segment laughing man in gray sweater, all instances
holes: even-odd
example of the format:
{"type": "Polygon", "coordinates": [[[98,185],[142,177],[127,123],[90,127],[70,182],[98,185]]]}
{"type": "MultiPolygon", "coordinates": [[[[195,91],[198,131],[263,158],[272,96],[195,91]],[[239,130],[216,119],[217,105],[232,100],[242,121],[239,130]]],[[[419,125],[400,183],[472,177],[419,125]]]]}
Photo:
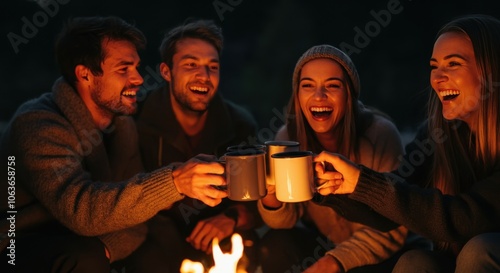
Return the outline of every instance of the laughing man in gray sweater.
{"type": "Polygon", "coordinates": [[[164,266],[154,251],[162,251],[148,242],[147,221],[159,211],[167,209],[186,196],[198,199],[210,206],[215,206],[227,195],[210,185],[225,185],[222,166],[207,155],[198,155],[184,163],[173,163],[149,173],[143,173],[138,151],[135,124],[129,116],[136,111],[136,95],[143,80],[137,69],[140,61],[137,50],[145,46],[145,38],[138,29],[116,17],[89,17],[70,20],[56,42],[56,54],[62,77],[55,82],[51,92],[25,103],[18,109],[0,140],[0,157],[11,162],[10,173],[14,178],[4,183],[0,195],[0,233],[2,240],[0,272],[31,272],[109,272],[114,262],[118,261],[129,269],[133,268],[141,272],[156,272],[164,266]],[[15,218],[15,231],[11,228],[15,218]]]}

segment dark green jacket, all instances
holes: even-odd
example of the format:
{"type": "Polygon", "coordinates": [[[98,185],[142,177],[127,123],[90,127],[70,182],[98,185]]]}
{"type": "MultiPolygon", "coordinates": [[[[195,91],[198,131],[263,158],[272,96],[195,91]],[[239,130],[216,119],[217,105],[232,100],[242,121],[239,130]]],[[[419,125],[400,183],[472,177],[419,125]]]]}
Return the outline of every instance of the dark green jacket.
{"type": "MultiPolygon", "coordinates": [[[[221,95],[217,94],[209,105],[207,122],[201,134],[200,144],[195,147],[191,147],[186,136],[174,115],[171,105],[170,94],[168,88],[164,86],[149,93],[141,105],[136,118],[139,135],[139,144],[145,169],[150,170],[176,162],[184,162],[201,153],[222,156],[228,146],[244,143],[249,144],[255,144],[256,140],[257,126],[255,121],[251,114],[243,108],[223,99],[221,95]]],[[[177,202],[167,213],[175,219],[181,230],[188,234],[198,221],[218,214],[227,208],[233,202],[226,198],[217,207],[209,208],[200,201],[186,197],[181,202],[177,202]]],[[[251,209],[256,211],[255,207],[251,209]]]]}

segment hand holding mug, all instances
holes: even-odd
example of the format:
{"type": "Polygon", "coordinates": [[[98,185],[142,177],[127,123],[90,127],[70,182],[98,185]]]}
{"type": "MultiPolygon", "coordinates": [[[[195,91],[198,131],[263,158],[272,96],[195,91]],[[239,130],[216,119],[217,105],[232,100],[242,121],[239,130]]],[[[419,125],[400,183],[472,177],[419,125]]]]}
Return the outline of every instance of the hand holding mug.
{"type": "Polygon", "coordinates": [[[267,192],[266,196],[261,199],[262,204],[266,207],[269,208],[275,209],[280,208],[283,204],[283,202],[279,201],[276,196],[276,186],[273,184],[271,184],[267,183],[266,186],[267,192]]]}
{"type": "Polygon", "coordinates": [[[317,178],[325,182],[319,186],[318,192],[323,195],[327,195],[332,193],[339,194],[348,194],[353,192],[357,184],[361,172],[359,166],[352,162],[342,155],[323,151],[314,158],[316,174],[317,178]],[[335,171],[328,170],[325,166],[324,161],[332,165],[335,171]]]}
{"type": "Polygon", "coordinates": [[[201,154],[192,158],[186,162],[178,165],[172,172],[173,180],[178,192],[199,200],[212,207],[217,205],[227,196],[226,192],[215,189],[213,185],[219,186],[226,185],[226,181],[222,174],[224,173],[224,167],[218,162],[215,156],[201,154]]]}
{"type": "Polygon", "coordinates": [[[275,209],[281,207],[283,203],[277,199],[276,192],[275,175],[275,171],[274,160],[270,157],[274,154],[284,152],[295,151],[299,151],[299,142],[293,141],[275,140],[270,141],[266,141],[265,146],[267,151],[266,156],[266,184],[267,194],[262,200],[263,205],[267,207],[275,209]]]}
{"type": "Polygon", "coordinates": [[[292,151],[299,151],[299,142],[293,141],[284,141],[275,140],[271,141],[265,141],[266,155],[266,183],[268,187],[268,192],[275,192],[275,171],[274,162],[271,158],[272,155],[278,153],[292,151]]]}

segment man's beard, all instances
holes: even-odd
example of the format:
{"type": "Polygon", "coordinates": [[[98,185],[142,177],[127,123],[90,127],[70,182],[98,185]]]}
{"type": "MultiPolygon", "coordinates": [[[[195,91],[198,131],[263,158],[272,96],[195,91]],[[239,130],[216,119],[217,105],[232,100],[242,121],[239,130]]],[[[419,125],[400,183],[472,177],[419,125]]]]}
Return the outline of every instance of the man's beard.
{"type": "MultiPolygon", "coordinates": [[[[172,93],[175,99],[182,108],[188,111],[196,114],[201,116],[204,113],[208,110],[209,104],[210,102],[200,105],[201,103],[200,102],[196,103],[191,102],[190,99],[189,94],[182,92],[182,90],[179,91],[175,89],[175,83],[174,76],[172,75],[170,83],[170,90],[172,93]]],[[[188,93],[191,90],[187,90],[188,93]]]]}
{"type": "Polygon", "coordinates": [[[103,89],[100,81],[98,81],[95,86],[93,91],[90,96],[97,106],[99,106],[99,110],[101,114],[110,118],[116,115],[131,115],[135,113],[137,109],[136,105],[132,106],[128,106],[122,103],[121,98],[121,94],[123,91],[131,88],[131,86],[127,86],[121,90],[117,97],[113,99],[104,99],[102,95],[103,95],[103,89]]]}

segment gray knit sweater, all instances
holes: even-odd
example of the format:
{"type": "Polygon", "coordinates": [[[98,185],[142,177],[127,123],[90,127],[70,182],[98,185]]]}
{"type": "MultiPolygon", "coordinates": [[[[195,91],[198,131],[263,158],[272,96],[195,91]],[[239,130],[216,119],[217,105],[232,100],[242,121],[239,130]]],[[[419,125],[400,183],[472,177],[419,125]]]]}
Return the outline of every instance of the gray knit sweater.
{"type": "MultiPolygon", "coordinates": [[[[170,165],[149,173],[139,173],[142,168],[138,151],[135,125],[130,117],[117,117],[108,129],[101,131],[93,124],[91,115],[76,91],[60,78],[55,82],[52,92],[25,103],[17,111],[0,140],[0,157],[5,160],[8,156],[15,156],[16,178],[15,192],[17,215],[17,236],[22,236],[22,230],[40,230],[47,224],[56,221],[75,233],[84,236],[98,236],[110,252],[111,261],[123,259],[136,249],[145,239],[147,228],[144,222],[153,217],[158,211],[169,208],[172,204],[184,198],[177,191],[172,179],[170,165]]],[[[0,233],[5,233],[8,228],[4,218],[0,225],[0,233]]],[[[0,189],[0,200],[7,200],[7,189],[0,189]]],[[[8,210],[6,202],[1,202],[0,213],[4,213],[8,210]]]]}

